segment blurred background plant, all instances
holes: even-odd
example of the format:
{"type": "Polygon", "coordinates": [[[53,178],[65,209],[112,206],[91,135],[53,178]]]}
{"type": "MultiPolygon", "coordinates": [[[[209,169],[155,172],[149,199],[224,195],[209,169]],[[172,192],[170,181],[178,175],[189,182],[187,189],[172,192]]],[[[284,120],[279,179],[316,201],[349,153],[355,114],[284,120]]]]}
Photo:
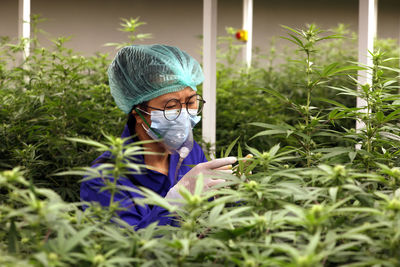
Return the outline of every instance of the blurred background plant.
{"type": "MultiPolygon", "coordinates": [[[[297,141],[284,135],[270,135],[265,138],[250,139],[260,132],[260,128],[252,126],[251,123],[258,122],[277,125],[288,124],[295,127],[299,118],[299,110],[302,106],[306,107],[307,93],[307,75],[301,66],[305,63],[304,48],[289,46],[283,47],[277,47],[273,38],[269,49],[265,55],[262,49],[256,49],[253,58],[252,68],[247,69],[241,61],[240,44],[234,40],[233,34],[235,30],[227,27],[227,35],[219,39],[219,48],[218,53],[220,60],[217,66],[217,155],[230,144],[230,142],[240,136],[239,142],[243,148],[246,144],[261,150],[271,146],[278,142],[284,145],[300,145],[297,141]],[[277,92],[288,101],[279,100],[276,95],[271,94],[271,90],[277,92]]],[[[338,38],[323,39],[311,44],[314,51],[311,52],[309,61],[316,70],[311,74],[315,79],[319,79],[318,74],[324,68],[332,67],[331,71],[348,66],[350,69],[344,69],[339,73],[332,73],[327,77],[323,78],[319,85],[312,88],[312,105],[318,108],[314,115],[317,120],[323,118],[329,114],[333,105],[329,100],[342,104],[347,107],[355,107],[355,97],[340,94],[330,87],[340,87],[357,88],[350,76],[356,78],[357,70],[356,64],[357,36],[341,23],[335,28],[320,34],[319,38],[330,35],[338,38]]],[[[399,68],[396,60],[386,61],[390,58],[399,58],[399,47],[394,39],[376,40],[375,46],[383,53],[382,58],[387,68],[385,72],[386,77],[394,80],[393,87],[398,85],[396,68],[399,68]]],[[[354,118],[342,118],[329,128],[334,130],[343,131],[342,127],[349,129],[355,126],[354,118]]],[[[340,138],[318,136],[320,143],[329,142],[335,145],[348,145],[348,140],[340,138]]],[[[311,33],[319,29],[315,25],[311,33]]],[[[200,132],[198,128],[197,136],[200,137],[200,132]]]]}
{"type": "MultiPolygon", "coordinates": [[[[65,137],[87,136],[95,140],[101,140],[103,131],[118,136],[125,120],[121,112],[117,109],[109,92],[106,71],[109,63],[108,55],[98,54],[89,57],[85,57],[65,47],[65,43],[69,38],[62,37],[54,39],[51,48],[42,47],[35,36],[29,41],[34,44],[30,56],[23,60],[19,57],[23,48],[23,42],[11,44],[9,39],[3,38],[0,44],[0,150],[0,168],[7,169],[17,166],[21,166],[29,177],[38,185],[55,189],[64,198],[70,200],[77,200],[79,195],[79,186],[77,177],[65,177],[61,179],[52,175],[56,172],[80,165],[87,165],[98,156],[92,148],[71,144],[65,137]]],[[[34,26],[39,19],[36,15],[33,19],[34,26]]],[[[34,32],[39,32],[34,28],[34,32]]]]}
{"type": "MultiPolygon", "coordinates": [[[[399,266],[400,236],[399,101],[397,60],[391,60],[397,48],[393,40],[378,41],[380,49],[372,52],[374,66],[368,69],[374,76],[372,85],[362,85],[362,91],[356,91],[354,53],[354,39],[326,39],[326,34],[314,25],[301,29],[286,28],[297,47],[286,49],[281,63],[274,62],[280,57],[273,46],[264,62],[256,62],[253,68],[247,70],[238,61],[239,45],[234,42],[230,35],[220,38],[220,61],[218,65],[218,154],[238,156],[239,162],[232,175],[225,175],[226,182],[216,191],[201,192],[201,178],[193,195],[182,190],[182,206],[178,208],[148,189],[141,192],[143,198],[135,199],[136,205],[147,204],[162,206],[173,214],[181,227],[151,225],[137,232],[118,218],[119,207],[112,200],[108,207],[87,203],[75,203],[79,190],[78,180],[85,174],[87,179],[98,176],[100,169],[89,168],[67,171],[71,167],[88,165],[100,153],[106,150],[129,157],[129,152],[140,151],[137,143],[130,149],[122,148],[123,139],[111,137],[120,134],[127,117],[116,108],[108,90],[106,71],[109,61],[106,54],[84,57],[64,47],[67,38],[57,38],[51,48],[34,46],[31,55],[21,64],[17,56],[22,50],[22,43],[12,44],[8,38],[2,38],[0,52],[0,164],[0,226],[0,265],[7,266],[304,266],[399,266]],[[367,113],[354,107],[356,95],[367,102],[367,113]],[[366,128],[358,133],[354,128],[356,119],[365,122],[366,128]],[[254,157],[243,157],[249,151],[254,157]],[[62,171],[63,175],[53,175],[62,171]]],[[[107,186],[114,193],[120,189],[114,182],[124,176],[127,167],[123,158],[116,157],[118,161],[109,163],[110,173],[104,175],[107,186]]],[[[342,25],[332,33],[353,36],[342,25]]]]}
{"type": "Polygon", "coordinates": [[[122,22],[121,21],[120,25],[122,28],[117,29],[120,31],[127,33],[128,35],[129,42],[115,43],[106,43],[105,46],[114,46],[117,50],[123,47],[128,46],[134,44],[138,41],[141,41],[147,39],[152,38],[152,35],[149,33],[136,33],[139,27],[146,24],[145,22],[140,21],[139,17],[135,18],[128,18],[130,19],[121,18],[122,22]]]}
{"type": "MultiPolygon", "coordinates": [[[[235,266],[333,266],[343,265],[368,266],[374,265],[395,266],[400,264],[398,254],[400,248],[399,235],[400,207],[399,170],[380,163],[373,172],[352,165],[326,164],[303,168],[287,166],[286,162],[288,153],[277,145],[269,151],[270,158],[255,154],[253,159],[245,158],[251,164],[243,164],[241,172],[231,175],[225,174],[226,183],[218,185],[219,189],[202,193],[202,178],[198,179],[195,192],[181,191],[183,197],[181,206],[176,206],[149,190],[141,191],[143,198],[134,199],[137,205],[148,204],[162,206],[173,214],[180,227],[150,225],[138,231],[118,218],[119,205],[100,206],[94,203],[68,203],[51,189],[38,187],[25,179],[25,173],[19,168],[0,172],[0,189],[2,196],[0,210],[0,266],[187,266],[192,265],[235,266]],[[263,171],[251,173],[253,162],[262,167],[263,171]],[[83,204],[87,207],[82,211],[83,204]]],[[[108,163],[108,168],[85,168],[74,170],[69,174],[84,175],[90,179],[102,172],[102,176],[110,191],[116,192],[120,189],[115,181],[124,177],[127,169],[133,168],[139,170],[143,167],[131,162],[129,166],[125,160],[141,151],[138,142],[127,147],[120,146],[124,141],[119,138],[106,137],[107,141],[100,143],[93,140],[74,138],[70,141],[90,144],[98,153],[109,149],[115,155],[123,155],[108,163]]],[[[240,165],[244,159],[238,154],[240,165]]]]}
{"type": "MultiPolygon", "coordinates": [[[[22,43],[15,43],[7,37],[2,37],[0,45],[0,168],[5,169],[20,166],[35,184],[54,189],[66,200],[78,201],[79,187],[78,178],[73,176],[57,177],[52,174],[77,166],[89,165],[98,155],[91,147],[71,143],[64,138],[85,136],[97,141],[102,140],[102,132],[119,137],[127,118],[115,105],[109,91],[106,70],[110,61],[108,55],[101,54],[85,57],[64,46],[69,38],[61,37],[54,39],[52,47],[42,47],[36,36],[41,33],[38,23],[43,19],[35,15],[32,20],[33,31],[31,55],[23,61],[19,57],[22,50],[22,43]]],[[[292,130],[300,132],[310,130],[299,122],[299,111],[307,98],[307,76],[304,71],[299,71],[299,61],[304,62],[304,52],[290,46],[278,49],[273,40],[268,51],[256,49],[252,68],[248,69],[241,63],[241,44],[233,38],[234,29],[227,27],[227,35],[219,37],[218,49],[217,88],[217,155],[223,153],[234,139],[239,137],[238,144],[246,151],[249,146],[263,154],[279,142],[282,149],[301,146],[294,134],[286,135],[292,130]],[[251,123],[261,123],[275,126],[271,133],[284,130],[284,134],[273,134],[254,138],[261,130],[261,124],[251,125],[251,123]],[[280,101],[273,92],[277,92],[290,102],[280,101]]],[[[343,161],[349,156],[361,161],[356,152],[347,148],[360,141],[362,136],[351,138],[355,120],[349,112],[355,105],[355,97],[339,93],[335,88],[356,88],[355,84],[348,76],[355,77],[357,70],[348,70],[338,75],[332,75],[321,84],[312,89],[312,106],[318,108],[311,111],[310,124],[324,125],[325,133],[310,139],[308,152],[313,164],[318,164],[321,157],[329,157],[334,161],[343,161]],[[328,153],[333,146],[344,147],[341,152],[328,153]],[[335,119],[335,124],[325,123],[330,117],[335,119]],[[347,156],[341,159],[333,157],[336,153],[347,156]],[[320,147],[313,147],[313,142],[320,147]]],[[[345,37],[325,40],[314,43],[313,66],[319,71],[335,62],[334,70],[355,61],[356,36],[342,24],[329,33],[345,37]]],[[[394,40],[377,40],[376,45],[381,51],[380,62],[384,62],[385,79],[380,78],[380,84],[384,84],[388,78],[393,80],[388,90],[396,91],[397,81],[396,60],[388,61],[386,59],[396,57],[399,50],[394,40]]],[[[122,19],[122,30],[128,33],[129,40],[135,42],[149,35],[139,35],[137,29],[144,23],[136,19],[122,19]]],[[[384,136],[396,136],[396,129],[382,130],[384,136]]],[[[195,139],[201,142],[201,127],[195,127],[195,139]]],[[[395,145],[389,150],[387,146],[383,155],[395,155],[395,145]]],[[[392,106],[384,106],[384,117],[389,116],[392,106]]],[[[383,141],[373,142],[375,151],[383,141]]],[[[232,153],[237,155],[239,146],[233,146],[232,153]]],[[[396,127],[396,117],[394,113],[391,127],[396,127]]],[[[383,136],[376,133],[370,139],[383,136]]],[[[297,165],[301,166],[307,163],[297,161],[297,165]]]]}

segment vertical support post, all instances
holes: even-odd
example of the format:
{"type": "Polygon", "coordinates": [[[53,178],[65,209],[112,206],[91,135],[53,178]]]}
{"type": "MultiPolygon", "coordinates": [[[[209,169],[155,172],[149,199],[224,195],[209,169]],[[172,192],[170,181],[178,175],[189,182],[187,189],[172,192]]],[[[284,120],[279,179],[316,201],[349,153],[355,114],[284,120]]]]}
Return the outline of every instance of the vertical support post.
{"type": "Polygon", "coordinates": [[[202,128],[202,136],[204,141],[211,144],[211,154],[215,153],[216,133],[216,57],[217,35],[217,0],[203,0],[203,69],[205,78],[203,84],[203,97],[207,102],[206,107],[203,111],[202,128]]]}
{"type": "MultiPolygon", "coordinates": [[[[398,40],[398,46],[400,46],[400,16],[398,16],[399,22],[398,21],[398,26],[399,28],[397,42],[398,40]]],[[[399,55],[399,59],[398,64],[399,62],[398,68],[400,68],[400,52],[399,55]]],[[[398,76],[398,85],[400,85],[400,76],[398,76]]],[[[399,86],[398,93],[399,95],[400,93],[400,88],[399,86]]]]}
{"type": "Polygon", "coordinates": [[[244,57],[247,67],[251,67],[252,55],[252,45],[253,25],[253,0],[243,0],[243,29],[247,31],[247,40],[244,51],[244,57]]]}
{"type": "MultiPolygon", "coordinates": [[[[31,4],[31,0],[19,0],[18,5],[18,35],[20,39],[21,40],[25,40],[30,38],[30,20],[31,4]]],[[[30,44],[29,42],[24,41],[24,48],[23,59],[24,59],[29,56],[30,44]]]]}
{"type": "MultiPolygon", "coordinates": [[[[376,36],[377,28],[377,0],[359,0],[359,24],[358,57],[358,61],[361,65],[366,66],[373,66],[372,58],[368,51],[373,52],[374,48],[374,40],[376,36]]],[[[370,70],[358,70],[358,81],[360,85],[367,84],[372,85],[372,74],[370,70]]],[[[365,100],[357,97],[357,108],[365,108],[367,104],[365,100]]],[[[356,121],[356,130],[358,131],[365,128],[365,124],[361,121],[356,121]]],[[[361,90],[360,86],[358,86],[358,90],[361,90]]],[[[367,113],[366,108],[363,112],[367,113]]]]}

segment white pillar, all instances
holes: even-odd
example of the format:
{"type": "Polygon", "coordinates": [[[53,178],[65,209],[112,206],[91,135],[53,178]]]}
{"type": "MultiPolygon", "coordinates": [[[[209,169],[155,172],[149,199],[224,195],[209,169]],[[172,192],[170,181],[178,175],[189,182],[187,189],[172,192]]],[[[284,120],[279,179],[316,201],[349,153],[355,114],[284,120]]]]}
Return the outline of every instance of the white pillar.
{"type": "Polygon", "coordinates": [[[213,153],[215,151],[216,133],[216,56],[217,34],[217,0],[203,0],[203,70],[205,78],[203,84],[203,97],[206,102],[202,115],[202,134],[203,140],[211,144],[211,149],[213,153]]]}
{"type": "MultiPolygon", "coordinates": [[[[376,37],[377,25],[377,0],[359,0],[359,26],[358,33],[359,37],[358,42],[358,62],[363,66],[372,66],[373,64],[371,55],[368,53],[374,51],[374,38],[376,37]]],[[[361,84],[368,84],[372,85],[372,74],[370,70],[358,70],[358,82],[361,84]]],[[[367,103],[364,99],[357,98],[357,107],[361,108],[366,107],[367,103]]],[[[365,128],[365,124],[360,121],[356,121],[356,129],[359,130],[365,128]]],[[[360,86],[358,89],[361,90],[360,86]]]]}
{"type": "Polygon", "coordinates": [[[244,53],[244,58],[248,68],[249,67],[251,66],[252,54],[252,44],[253,24],[253,0],[243,0],[243,29],[247,31],[247,36],[248,38],[245,46],[244,53]]]}
{"type": "MultiPolygon", "coordinates": [[[[29,39],[30,37],[30,20],[31,4],[31,0],[19,0],[18,5],[18,35],[21,40],[24,39],[29,39]]],[[[25,42],[25,44],[23,56],[25,58],[30,55],[29,54],[30,44],[29,42],[25,42]]]]}
{"type": "MultiPolygon", "coordinates": [[[[398,23],[399,28],[398,35],[398,40],[397,38],[398,42],[398,46],[400,46],[400,15],[399,18],[399,25],[398,23]]],[[[399,62],[398,60],[399,64],[398,68],[400,68],[400,52],[399,55],[399,62]]],[[[400,85],[400,74],[398,77],[398,82],[400,85]]],[[[400,88],[399,86],[398,93],[399,95],[400,93],[400,88]]]]}

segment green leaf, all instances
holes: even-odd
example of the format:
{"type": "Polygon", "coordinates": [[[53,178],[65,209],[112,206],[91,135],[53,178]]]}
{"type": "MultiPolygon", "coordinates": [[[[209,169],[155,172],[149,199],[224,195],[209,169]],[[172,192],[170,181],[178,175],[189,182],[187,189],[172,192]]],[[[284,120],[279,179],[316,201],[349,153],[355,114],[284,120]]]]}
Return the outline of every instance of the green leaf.
{"type": "Polygon", "coordinates": [[[286,129],[282,129],[278,130],[277,129],[273,130],[268,130],[262,131],[258,133],[249,139],[251,140],[257,137],[269,135],[284,134],[286,135],[287,134],[287,130],[286,129]]]}
{"type": "Polygon", "coordinates": [[[180,187],[179,187],[178,191],[181,196],[188,202],[190,201],[192,195],[191,193],[186,187],[182,186],[180,187]]]}
{"type": "MultiPolygon", "coordinates": [[[[262,153],[261,153],[256,149],[252,147],[251,147],[246,144],[246,148],[252,155],[260,157],[261,155],[262,157],[262,153]]],[[[249,160],[246,158],[242,159],[245,160],[249,160]]]]}
{"type": "Polygon", "coordinates": [[[360,207],[348,207],[344,208],[340,208],[334,211],[338,213],[338,214],[343,213],[347,213],[351,214],[364,213],[377,215],[381,215],[381,211],[377,209],[372,208],[360,207]]]}
{"type": "Polygon", "coordinates": [[[82,143],[91,146],[96,147],[101,151],[105,151],[109,150],[109,147],[98,142],[93,140],[89,140],[78,138],[65,138],[68,140],[74,142],[82,143]]]}
{"type": "Polygon", "coordinates": [[[12,219],[10,223],[10,225],[8,233],[8,252],[14,254],[18,252],[18,232],[15,223],[14,219],[12,219]]]}
{"type": "Polygon", "coordinates": [[[290,31],[291,31],[296,34],[300,36],[302,35],[300,32],[288,26],[284,25],[280,25],[281,27],[290,31]]]}
{"type": "MultiPolygon", "coordinates": [[[[244,171],[244,165],[243,161],[239,161],[238,164],[239,172],[241,175],[244,171]]],[[[238,157],[236,158],[243,158],[242,150],[239,142],[238,149],[238,157]]]]}
{"type": "Polygon", "coordinates": [[[232,218],[237,216],[242,213],[251,209],[251,207],[240,207],[232,210],[221,215],[217,218],[216,218],[214,222],[216,223],[215,226],[225,225],[226,224],[230,222],[232,218]]]}
{"type": "Polygon", "coordinates": [[[254,228],[252,227],[254,226],[239,226],[232,229],[222,229],[210,235],[213,237],[213,238],[225,241],[232,240],[236,239],[236,238],[244,235],[244,234],[254,228]]]}
{"type": "Polygon", "coordinates": [[[313,151],[316,152],[328,152],[326,155],[325,153],[321,159],[321,160],[325,160],[330,158],[335,157],[342,154],[349,153],[355,151],[351,148],[345,147],[335,147],[333,148],[317,149],[313,151]]]}
{"type": "Polygon", "coordinates": [[[225,152],[224,157],[228,157],[230,153],[240,137],[238,137],[230,144],[225,152]]]}
{"type": "Polygon", "coordinates": [[[221,204],[216,205],[210,212],[208,219],[209,219],[209,224],[211,225],[215,225],[215,223],[214,223],[220,215],[225,205],[223,204],[225,203],[221,203],[221,204]]]}
{"type": "Polygon", "coordinates": [[[63,249],[65,252],[69,252],[70,251],[76,246],[83,241],[86,237],[88,235],[92,232],[95,227],[96,226],[91,226],[93,227],[87,227],[76,233],[70,238],[65,241],[65,243],[63,243],[63,249]]]}
{"type": "Polygon", "coordinates": [[[204,178],[203,174],[199,174],[201,175],[197,175],[199,176],[197,177],[195,186],[194,195],[201,195],[202,191],[203,191],[204,183],[204,178]]]}
{"type": "Polygon", "coordinates": [[[397,115],[400,114],[400,109],[396,109],[396,110],[387,115],[382,121],[384,123],[388,122],[392,120],[393,120],[397,119],[396,120],[400,117],[395,115],[397,115]]]}
{"type": "Polygon", "coordinates": [[[319,41],[329,39],[339,39],[344,37],[341,35],[330,35],[328,36],[322,37],[317,39],[317,41],[319,41]]]}
{"type": "Polygon", "coordinates": [[[350,151],[348,155],[351,163],[352,162],[353,162],[357,154],[357,152],[355,151],[351,151],[351,153],[350,151]]]}
{"type": "Polygon", "coordinates": [[[329,76],[333,69],[334,70],[338,64],[339,63],[335,62],[333,63],[332,63],[324,67],[324,69],[322,71],[321,76],[325,77],[329,76]]]}
{"type": "MultiPolygon", "coordinates": [[[[336,63],[333,63],[328,66],[329,67],[326,71],[325,68],[322,75],[323,77],[327,77],[331,76],[336,75],[339,73],[351,70],[365,70],[365,68],[357,66],[347,66],[336,68],[335,69],[336,65],[332,66],[332,65],[336,63]]],[[[347,74],[349,73],[345,73],[343,74],[347,74]]]]}
{"type": "Polygon", "coordinates": [[[376,118],[378,122],[383,122],[384,117],[385,117],[383,112],[382,111],[378,111],[376,114],[376,118]]]}
{"type": "MultiPolygon", "coordinates": [[[[143,205],[144,204],[150,204],[159,206],[173,213],[176,209],[176,207],[170,204],[166,199],[162,197],[158,194],[151,190],[145,187],[139,187],[140,189],[140,194],[144,196],[146,198],[135,198],[135,203],[143,205]]],[[[181,190],[186,188],[182,187],[178,191],[182,194],[181,190]]]]}
{"type": "Polygon", "coordinates": [[[346,109],[348,108],[344,105],[336,101],[331,99],[321,98],[315,98],[316,101],[320,101],[328,103],[342,108],[346,109]]]}
{"type": "Polygon", "coordinates": [[[304,47],[304,43],[296,36],[290,33],[287,34],[293,39],[288,38],[284,38],[283,36],[283,38],[288,40],[293,41],[293,42],[301,47],[304,47]]]}
{"type": "Polygon", "coordinates": [[[274,157],[280,148],[280,144],[277,144],[273,146],[269,151],[270,155],[273,157],[274,157]]]}
{"type": "Polygon", "coordinates": [[[311,239],[310,241],[309,239],[309,243],[306,249],[306,254],[310,255],[315,253],[318,245],[320,241],[320,238],[321,232],[322,231],[318,230],[311,239]]]}
{"type": "Polygon", "coordinates": [[[283,95],[279,92],[273,89],[267,88],[263,88],[262,90],[282,100],[286,102],[291,102],[287,97],[283,95]]]}
{"type": "Polygon", "coordinates": [[[332,202],[336,203],[337,199],[338,187],[333,187],[328,189],[329,193],[329,194],[332,200],[332,202]]]}
{"type": "Polygon", "coordinates": [[[294,39],[289,38],[281,36],[279,37],[286,40],[287,40],[293,43],[298,46],[302,47],[304,46],[303,44],[298,38],[294,39]]]}

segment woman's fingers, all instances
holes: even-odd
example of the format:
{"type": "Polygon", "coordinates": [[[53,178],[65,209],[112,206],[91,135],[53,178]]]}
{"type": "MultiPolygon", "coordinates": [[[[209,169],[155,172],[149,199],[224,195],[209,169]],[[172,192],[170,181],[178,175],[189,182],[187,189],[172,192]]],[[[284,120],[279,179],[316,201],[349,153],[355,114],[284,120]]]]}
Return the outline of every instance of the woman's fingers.
{"type": "Polygon", "coordinates": [[[228,157],[224,158],[221,158],[217,159],[204,163],[202,163],[205,169],[206,168],[212,170],[228,165],[230,165],[234,164],[237,160],[237,158],[235,157],[228,157]]]}
{"type": "Polygon", "coordinates": [[[228,164],[230,165],[226,165],[215,169],[213,169],[218,171],[227,170],[231,170],[232,168],[232,164],[228,164]]]}
{"type": "Polygon", "coordinates": [[[205,185],[206,189],[207,189],[221,183],[225,182],[225,180],[223,179],[209,179],[205,185]]]}

